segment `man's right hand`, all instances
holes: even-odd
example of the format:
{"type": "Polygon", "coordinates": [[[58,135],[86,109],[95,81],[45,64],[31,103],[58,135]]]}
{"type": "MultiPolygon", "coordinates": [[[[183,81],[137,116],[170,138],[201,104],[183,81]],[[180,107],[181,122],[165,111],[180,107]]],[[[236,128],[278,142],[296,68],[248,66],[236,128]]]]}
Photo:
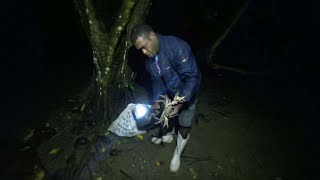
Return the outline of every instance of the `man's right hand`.
{"type": "Polygon", "coordinates": [[[160,103],[159,102],[155,102],[152,106],[152,109],[156,110],[160,109],[160,103]]]}

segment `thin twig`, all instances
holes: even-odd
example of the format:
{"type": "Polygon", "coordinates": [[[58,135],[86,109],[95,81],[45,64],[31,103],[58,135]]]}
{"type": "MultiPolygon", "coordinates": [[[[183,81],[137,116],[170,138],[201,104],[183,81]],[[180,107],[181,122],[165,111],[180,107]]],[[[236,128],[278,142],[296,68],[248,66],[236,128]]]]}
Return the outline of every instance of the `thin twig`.
{"type": "Polygon", "coordinates": [[[223,117],[224,119],[228,119],[228,118],[224,113],[217,111],[213,109],[212,111],[223,117]]]}
{"type": "Polygon", "coordinates": [[[247,0],[240,9],[231,22],[225,30],[218,38],[210,49],[209,54],[208,60],[208,64],[213,64],[213,62],[212,58],[214,53],[216,49],[220,44],[227,36],[231,30],[235,25],[243,14],[248,7],[250,0],[247,0]]]}
{"type": "Polygon", "coordinates": [[[195,163],[205,161],[209,161],[213,159],[210,157],[198,157],[184,156],[180,156],[183,158],[187,159],[191,159],[194,160],[190,162],[187,164],[191,165],[195,163]]]}
{"type": "Polygon", "coordinates": [[[124,171],[120,169],[120,173],[122,174],[129,179],[133,180],[133,178],[125,172],[124,171]]]}

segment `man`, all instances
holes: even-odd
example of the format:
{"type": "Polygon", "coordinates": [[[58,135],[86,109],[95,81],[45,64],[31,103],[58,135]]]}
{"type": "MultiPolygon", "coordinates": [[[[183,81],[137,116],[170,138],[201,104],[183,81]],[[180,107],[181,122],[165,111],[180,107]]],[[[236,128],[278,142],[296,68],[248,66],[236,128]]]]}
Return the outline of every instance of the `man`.
{"type": "MultiPolygon", "coordinates": [[[[172,97],[179,91],[180,96],[185,96],[185,101],[173,106],[172,112],[170,113],[169,118],[179,115],[178,119],[179,121],[179,126],[177,139],[177,143],[172,160],[171,159],[170,170],[173,172],[177,172],[180,166],[180,157],[182,152],[188,141],[193,118],[195,113],[197,91],[200,87],[201,75],[194,56],[189,45],[185,41],[173,36],[164,36],[158,33],[155,33],[153,29],[148,25],[144,24],[138,24],[133,27],[130,33],[130,39],[131,41],[137,49],[141,50],[144,55],[148,56],[146,63],[146,67],[152,78],[153,101],[158,100],[160,95],[166,94],[172,97]]],[[[170,143],[173,138],[172,134],[167,134],[159,140],[161,141],[170,143]]],[[[154,103],[153,108],[158,109],[160,108],[159,103],[154,103]]],[[[160,143],[157,138],[152,140],[156,144],[160,143]]]]}

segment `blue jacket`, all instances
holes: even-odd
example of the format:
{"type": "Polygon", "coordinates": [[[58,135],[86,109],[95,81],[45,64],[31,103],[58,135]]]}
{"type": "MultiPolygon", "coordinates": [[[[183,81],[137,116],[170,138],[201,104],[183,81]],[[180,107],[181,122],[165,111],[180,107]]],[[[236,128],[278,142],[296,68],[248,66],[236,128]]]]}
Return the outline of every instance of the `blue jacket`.
{"type": "Polygon", "coordinates": [[[187,104],[191,104],[195,101],[197,92],[200,86],[201,79],[201,75],[197,65],[197,63],[189,45],[183,40],[173,36],[164,36],[160,34],[157,34],[159,46],[159,51],[157,55],[158,62],[160,69],[160,74],[158,68],[156,64],[156,58],[148,58],[146,61],[146,68],[150,74],[152,81],[153,97],[153,101],[159,99],[159,96],[166,94],[173,97],[178,91],[180,94],[180,96],[186,96],[187,104]]]}

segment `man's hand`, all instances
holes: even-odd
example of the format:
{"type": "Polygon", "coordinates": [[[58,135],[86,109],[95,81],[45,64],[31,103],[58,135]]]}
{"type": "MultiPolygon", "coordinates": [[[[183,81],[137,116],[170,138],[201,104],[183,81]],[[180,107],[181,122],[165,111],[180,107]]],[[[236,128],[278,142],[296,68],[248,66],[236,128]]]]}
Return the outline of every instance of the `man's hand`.
{"type": "Polygon", "coordinates": [[[179,115],[179,114],[182,110],[184,104],[181,103],[173,106],[172,105],[172,109],[171,113],[170,113],[168,118],[172,118],[179,115]]]}
{"type": "Polygon", "coordinates": [[[152,106],[152,109],[157,110],[161,109],[160,108],[160,103],[159,102],[155,102],[152,106]]]}

